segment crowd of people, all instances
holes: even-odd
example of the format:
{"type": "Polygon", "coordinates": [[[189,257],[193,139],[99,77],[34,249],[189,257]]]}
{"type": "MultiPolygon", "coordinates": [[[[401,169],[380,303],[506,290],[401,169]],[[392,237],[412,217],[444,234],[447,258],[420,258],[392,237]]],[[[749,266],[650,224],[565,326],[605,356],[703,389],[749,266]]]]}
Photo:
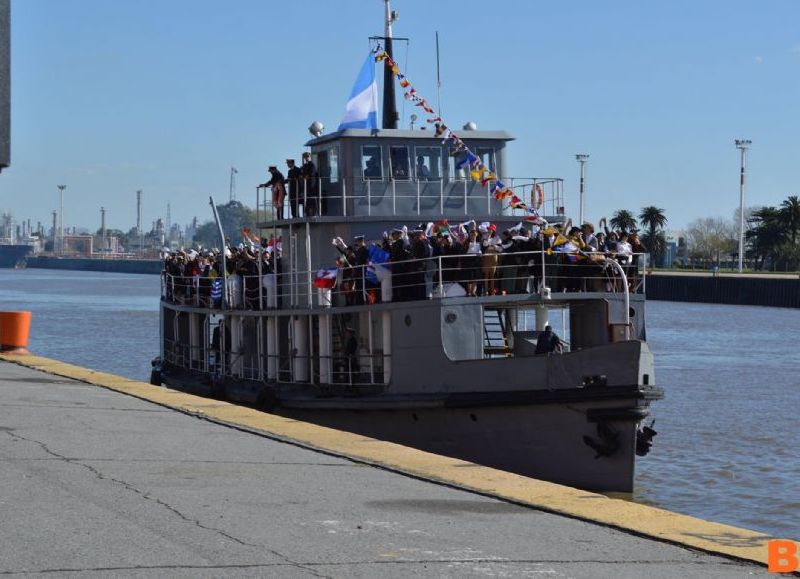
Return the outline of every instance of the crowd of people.
{"type": "Polygon", "coordinates": [[[524,222],[499,232],[494,223],[469,221],[452,227],[446,222],[422,224],[410,232],[406,226],[383,233],[383,239],[367,243],[365,236],[356,236],[348,246],[341,238],[334,238],[333,244],[341,254],[336,264],[342,271],[339,291],[347,295],[347,304],[356,304],[378,300],[376,289],[380,282],[375,273],[381,267],[387,267],[391,274],[391,301],[404,301],[431,298],[438,291],[448,291],[443,295],[468,295],[472,296],[538,292],[543,263],[552,291],[609,290],[609,273],[602,271],[608,257],[613,257],[627,269],[634,283],[638,255],[646,251],[636,231],[610,231],[604,218],[599,225],[604,229],[596,233],[593,224],[585,223],[579,228],[568,223],[527,227],[524,222]]]}
{"type": "Polygon", "coordinates": [[[169,301],[181,302],[204,307],[221,308],[223,296],[223,278],[228,280],[229,306],[235,308],[259,309],[268,305],[262,302],[265,294],[272,290],[270,306],[274,300],[276,282],[274,274],[281,274],[281,241],[271,238],[262,240],[258,246],[252,240],[234,246],[228,241],[224,252],[218,249],[195,249],[164,252],[163,282],[163,297],[169,301]]]}
{"type": "MultiPolygon", "coordinates": [[[[356,236],[349,245],[338,236],[332,242],[340,254],[334,268],[320,270],[327,275],[326,282],[316,286],[331,288],[335,304],[355,305],[385,301],[407,301],[459,295],[474,296],[539,292],[543,267],[551,291],[610,291],[617,282],[605,267],[607,257],[612,257],[627,271],[632,290],[636,281],[637,257],[646,251],[636,231],[610,231],[604,218],[597,233],[593,224],[586,223],[579,227],[567,223],[532,225],[521,223],[500,232],[494,223],[469,221],[452,226],[446,221],[423,224],[412,230],[405,226],[384,233],[382,239],[368,242],[364,236],[356,236]]],[[[280,240],[272,238],[255,241],[245,235],[244,242],[237,245],[228,243],[223,252],[217,248],[164,252],[164,297],[171,301],[181,301],[207,307],[220,307],[222,298],[223,260],[228,281],[229,307],[254,309],[280,307],[282,287],[282,253],[280,240]]]]}

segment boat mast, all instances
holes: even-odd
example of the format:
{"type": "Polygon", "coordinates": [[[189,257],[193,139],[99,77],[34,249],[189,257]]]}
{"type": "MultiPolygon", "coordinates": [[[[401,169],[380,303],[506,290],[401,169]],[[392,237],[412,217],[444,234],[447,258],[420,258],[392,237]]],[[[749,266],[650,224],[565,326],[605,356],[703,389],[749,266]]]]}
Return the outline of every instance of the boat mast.
{"type": "MultiPolygon", "coordinates": [[[[397,129],[399,117],[397,110],[395,96],[394,74],[389,67],[384,67],[384,84],[382,125],[384,129],[397,129]]],[[[398,17],[397,12],[390,9],[390,0],[384,0],[385,6],[384,50],[393,59],[392,36],[392,24],[398,17]]]]}

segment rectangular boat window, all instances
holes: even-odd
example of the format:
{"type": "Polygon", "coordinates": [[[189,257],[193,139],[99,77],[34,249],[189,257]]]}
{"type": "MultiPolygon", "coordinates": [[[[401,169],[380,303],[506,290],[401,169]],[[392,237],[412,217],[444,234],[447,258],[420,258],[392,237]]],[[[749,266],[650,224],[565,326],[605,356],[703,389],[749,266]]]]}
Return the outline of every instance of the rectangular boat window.
{"type": "Polygon", "coordinates": [[[382,154],[382,150],[380,146],[362,146],[362,171],[364,180],[383,180],[382,154]]]}
{"type": "Polygon", "coordinates": [[[480,159],[484,166],[493,172],[495,171],[495,152],[494,148],[490,147],[476,147],[474,152],[476,156],[480,159]]]}
{"type": "Polygon", "coordinates": [[[415,150],[415,169],[414,173],[418,181],[436,181],[441,180],[442,154],[442,149],[439,147],[417,147],[415,150]]]}
{"type": "Polygon", "coordinates": [[[337,146],[332,146],[329,150],[329,183],[336,183],[339,181],[338,148],[337,146]]]}
{"type": "Polygon", "coordinates": [[[390,146],[390,163],[392,179],[395,180],[410,180],[410,175],[409,151],[407,146],[390,146]]]}

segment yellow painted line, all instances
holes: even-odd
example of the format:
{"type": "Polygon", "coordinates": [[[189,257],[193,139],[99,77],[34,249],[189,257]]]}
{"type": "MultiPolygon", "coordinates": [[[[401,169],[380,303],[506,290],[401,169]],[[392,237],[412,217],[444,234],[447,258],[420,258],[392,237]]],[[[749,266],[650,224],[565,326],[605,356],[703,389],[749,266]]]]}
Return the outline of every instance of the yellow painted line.
{"type": "Polygon", "coordinates": [[[167,407],[215,421],[259,432],[274,438],[385,468],[390,470],[538,509],[611,527],[639,535],[723,556],[766,564],[769,535],[672,512],[666,510],[517,475],[383,441],[270,414],[245,407],[209,399],[36,356],[12,356],[0,355],[0,359],[45,372],[78,380],[126,394],[167,407]]]}

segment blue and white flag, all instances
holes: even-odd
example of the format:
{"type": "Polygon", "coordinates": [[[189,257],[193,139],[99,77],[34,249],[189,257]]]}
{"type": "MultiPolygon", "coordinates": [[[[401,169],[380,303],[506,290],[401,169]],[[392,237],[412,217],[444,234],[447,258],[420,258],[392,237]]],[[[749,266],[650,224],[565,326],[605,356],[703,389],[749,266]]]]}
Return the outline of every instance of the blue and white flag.
{"type": "Polygon", "coordinates": [[[468,166],[474,165],[480,159],[470,152],[467,152],[461,159],[457,161],[455,166],[456,170],[460,170],[468,166]]]}
{"type": "Polygon", "coordinates": [[[337,130],[342,130],[350,128],[377,129],[377,86],[375,74],[374,55],[370,52],[361,68],[350,95],[343,118],[337,130]]]}
{"type": "Polygon", "coordinates": [[[390,258],[390,254],[374,243],[368,248],[369,262],[366,273],[366,279],[374,285],[379,285],[383,279],[392,275],[387,267],[390,258]]]}
{"type": "Polygon", "coordinates": [[[222,278],[215,278],[212,283],[211,292],[211,296],[212,300],[218,300],[222,298],[223,294],[223,285],[222,278]]]}

